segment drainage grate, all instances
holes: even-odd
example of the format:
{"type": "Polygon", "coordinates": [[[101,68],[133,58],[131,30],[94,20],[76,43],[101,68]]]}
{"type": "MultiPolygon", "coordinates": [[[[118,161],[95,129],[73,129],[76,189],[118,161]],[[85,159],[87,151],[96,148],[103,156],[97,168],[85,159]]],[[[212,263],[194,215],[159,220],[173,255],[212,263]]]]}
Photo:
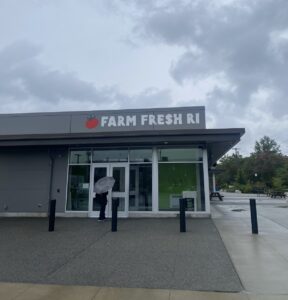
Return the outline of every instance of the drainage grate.
{"type": "Polygon", "coordinates": [[[287,205],[284,205],[280,206],[275,206],[278,208],[288,208],[288,206],[287,205]]]}
{"type": "Polygon", "coordinates": [[[238,212],[247,211],[245,209],[232,209],[233,212],[238,212]]]}

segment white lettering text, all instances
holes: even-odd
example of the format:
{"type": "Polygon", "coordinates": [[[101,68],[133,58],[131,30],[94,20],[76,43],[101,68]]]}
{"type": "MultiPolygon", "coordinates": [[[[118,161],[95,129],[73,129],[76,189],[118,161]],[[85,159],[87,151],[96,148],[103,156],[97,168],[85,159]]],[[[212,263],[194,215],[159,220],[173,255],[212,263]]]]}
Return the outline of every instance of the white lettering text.
{"type": "Polygon", "coordinates": [[[159,114],[158,116],[157,114],[157,121],[158,125],[164,125],[164,115],[163,114],[159,114]]]}
{"type": "Polygon", "coordinates": [[[166,120],[165,124],[166,122],[166,125],[171,125],[173,122],[173,118],[172,114],[167,114],[165,120],[166,120]]]}
{"type": "Polygon", "coordinates": [[[174,120],[174,125],[178,125],[176,124],[182,125],[182,114],[180,113],[178,114],[173,114],[174,120]]]}
{"type": "Polygon", "coordinates": [[[116,127],[117,126],[115,117],[113,116],[112,115],[109,119],[108,123],[108,127],[116,127]]]}
{"type": "Polygon", "coordinates": [[[157,125],[155,118],[155,115],[149,115],[149,125],[157,125]]]}
{"type": "Polygon", "coordinates": [[[108,117],[107,116],[103,116],[101,119],[101,127],[104,127],[108,120],[108,117]]]}
{"type": "Polygon", "coordinates": [[[141,115],[141,125],[145,125],[146,122],[147,124],[148,119],[148,115],[141,115]]]}
{"type": "Polygon", "coordinates": [[[126,126],[136,126],[136,117],[135,115],[133,116],[127,116],[126,119],[126,126]]]}
{"type": "Polygon", "coordinates": [[[125,126],[124,117],[122,116],[118,116],[118,126],[120,127],[121,126],[125,126]]]}
{"type": "Polygon", "coordinates": [[[187,116],[187,124],[195,124],[195,122],[194,117],[192,113],[188,113],[187,116]]]}

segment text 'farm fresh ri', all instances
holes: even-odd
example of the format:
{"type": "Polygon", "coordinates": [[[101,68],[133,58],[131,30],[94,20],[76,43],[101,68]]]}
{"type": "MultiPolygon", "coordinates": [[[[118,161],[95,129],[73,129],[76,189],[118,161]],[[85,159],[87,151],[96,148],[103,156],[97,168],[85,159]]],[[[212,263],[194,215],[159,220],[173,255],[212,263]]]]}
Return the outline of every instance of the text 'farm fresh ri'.
{"type": "Polygon", "coordinates": [[[86,127],[90,129],[99,126],[103,128],[108,127],[122,127],[145,126],[162,126],[190,124],[199,124],[200,120],[200,116],[199,113],[189,113],[185,114],[181,113],[168,113],[166,114],[151,114],[133,115],[129,115],[121,116],[123,115],[111,116],[101,116],[99,119],[95,116],[91,116],[87,119],[86,123],[86,127]]]}

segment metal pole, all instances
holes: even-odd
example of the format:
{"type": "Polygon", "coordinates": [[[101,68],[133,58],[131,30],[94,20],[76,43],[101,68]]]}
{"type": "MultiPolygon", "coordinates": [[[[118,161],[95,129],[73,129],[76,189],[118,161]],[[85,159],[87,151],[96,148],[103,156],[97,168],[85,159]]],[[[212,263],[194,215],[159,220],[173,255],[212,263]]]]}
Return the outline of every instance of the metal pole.
{"type": "Polygon", "coordinates": [[[213,171],[212,176],[213,190],[213,192],[216,192],[216,185],[215,174],[213,171]]]}
{"type": "Polygon", "coordinates": [[[258,234],[258,226],[257,217],[256,200],[254,199],[250,199],[250,209],[251,217],[252,233],[254,234],[258,234]]]}
{"type": "Polygon", "coordinates": [[[54,199],[55,200],[50,200],[49,203],[49,226],[48,230],[49,232],[54,231],[55,223],[55,218],[56,204],[56,200],[54,199]]]}
{"type": "Polygon", "coordinates": [[[49,149],[50,165],[50,174],[49,191],[49,199],[48,197],[49,201],[52,197],[53,183],[54,164],[54,159],[53,154],[51,149],[49,149]]]}
{"type": "Polygon", "coordinates": [[[117,221],[118,217],[117,215],[119,203],[119,198],[115,199],[112,199],[112,214],[111,231],[113,232],[117,232],[117,221]]]}
{"type": "Polygon", "coordinates": [[[186,220],[185,215],[186,203],[187,203],[185,198],[180,198],[179,201],[180,218],[180,232],[186,232],[186,220]]]}

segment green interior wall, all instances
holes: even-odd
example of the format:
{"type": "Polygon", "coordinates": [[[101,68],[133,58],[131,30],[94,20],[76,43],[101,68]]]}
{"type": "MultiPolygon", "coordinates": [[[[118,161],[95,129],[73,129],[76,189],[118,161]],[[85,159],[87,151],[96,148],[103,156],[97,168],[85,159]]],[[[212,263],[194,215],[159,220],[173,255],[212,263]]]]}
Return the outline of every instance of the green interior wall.
{"type": "Polygon", "coordinates": [[[170,195],[179,195],[181,198],[182,191],[189,190],[197,190],[196,166],[195,164],[179,163],[159,163],[159,210],[176,210],[176,208],[170,208],[170,195]]]}

